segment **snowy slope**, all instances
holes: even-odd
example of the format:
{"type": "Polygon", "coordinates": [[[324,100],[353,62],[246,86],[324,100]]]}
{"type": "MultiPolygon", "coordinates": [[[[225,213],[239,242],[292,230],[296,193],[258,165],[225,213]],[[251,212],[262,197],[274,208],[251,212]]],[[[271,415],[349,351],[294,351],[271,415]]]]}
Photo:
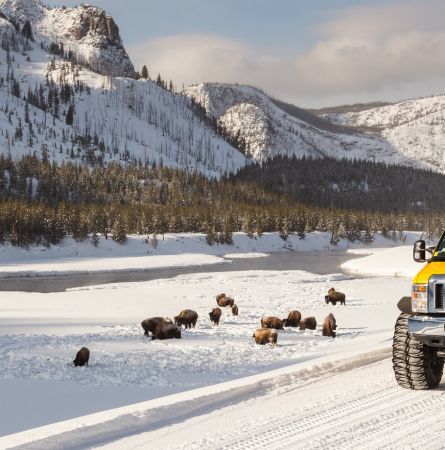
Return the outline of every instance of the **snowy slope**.
{"type": "Polygon", "coordinates": [[[245,139],[248,151],[254,158],[259,160],[279,154],[303,156],[304,155],[371,159],[377,161],[421,167],[438,167],[435,160],[425,161],[417,154],[400,149],[384,137],[344,128],[331,126],[321,120],[311,120],[308,113],[295,107],[273,100],[259,90],[250,86],[212,83],[204,83],[186,89],[185,94],[191,97],[204,108],[210,116],[217,118],[219,123],[233,135],[239,133],[245,139]]]}
{"type": "Polygon", "coordinates": [[[445,171],[445,95],[405,101],[385,106],[378,107],[359,112],[337,113],[326,114],[324,117],[337,124],[360,128],[365,131],[377,133],[395,148],[408,157],[422,159],[431,167],[441,171],[445,171]]]}
{"type": "Polygon", "coordinates": [[[99,160],[140,161],[199,171],[210,176],[219,176],[223,173],[236,170],[245,164],[246,158],[215,133],[191,108],[187,98],[170,92],[147,80],[137,80],[113,75],[131,75],[135,72],[122,45],[117,28],[112,19],[98,8],[87,7],[50,9],[32,0],[0,0],[0,11],[4,17],[0,17],[0,151],[15,158],[28,154],[45,152],[50,159],[61,161],[82,159],[91,162],[99,160]],[[21,31],[26,20],[31,21],[34,41],[25,39],[21,31]],[[70,106],[74,107],[73,125],[66,125],[66,116],[70,106]],[[62,100],[62,89],[67,87],[71,90],[69,99],[62,100]],[[68,51],[73,51],[71,60],[66,59],[68,51]],[[56,44],[56,54],[49,52],[56,44]],[[115,68],[110,70],[110,60],[115,68]]]}

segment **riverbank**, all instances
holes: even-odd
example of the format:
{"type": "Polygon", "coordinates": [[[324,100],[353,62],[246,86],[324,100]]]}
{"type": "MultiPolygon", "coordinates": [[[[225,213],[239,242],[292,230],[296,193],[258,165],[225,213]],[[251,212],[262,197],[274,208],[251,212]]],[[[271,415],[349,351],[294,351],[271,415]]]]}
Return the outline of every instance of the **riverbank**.
{"type": "Polygon", "coordinates": [[[158,238],[156,243],[141,236],[130,236],[124,244],[119,244],[109,239],[100,238],[96,247],[90,240],[78,242],[71,238],[66,238],[58,245],[49,247],[33,246],[26,249],[5,245],[0,246],[0,278],[23,276],[42,276],[127,271],[198,266],[217,264],[223,264],[235,259],[246,259],[262,257],[272,252],[297,252],[384,248],[411,244],[421,235],[416,232],[406,232],[404,241],[388,239],[377,233],[372,244],[351,243],[344,239],[340,240],[336,246],[330,245],[330,233],[307,233],[304,239],[291,234],[285,242],[277,233],[266,233],[260,237],[250,237],[243,233],[235,233],[233,237],[234,245],[207,245],[204,234],[169,234],[158,238]]]}

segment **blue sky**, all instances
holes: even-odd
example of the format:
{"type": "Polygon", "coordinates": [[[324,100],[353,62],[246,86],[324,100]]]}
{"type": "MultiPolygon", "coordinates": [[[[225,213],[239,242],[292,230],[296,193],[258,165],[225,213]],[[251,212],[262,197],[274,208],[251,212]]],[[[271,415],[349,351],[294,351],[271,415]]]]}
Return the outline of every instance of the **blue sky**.
{"type": "MultiPolygon", "coordinates": [[[[205,81],[238,82],[259,86],[279,98],[307,107],[380,100],[394,100],[445,92],[445,65],[442,54],[445,47],[445,28],[442,23],[445,12],[445,2],[438,0],[391,0],[387,1],[353,0],[150,0],[91,0],[92,4],[99,6],[111,13],[119,26],[124,43],[136,67],[146,64],[152,77],[160,72],[164,78],[172,79],[177,87],[205,81]]],[[[71,0],[59,1],[46,0],[50,6],[73,6],[84,2],[71,0]]]]}
{"type": "Polygon", "coordinates": [[[57,1],[49,0],[44,3],[53,6],[69,6],[90,3],[101,7],[110,12],[119,24],[122,37],[126,44],[134,44],[154,37],[185,33],[202,34],[212,34],[239,39],[255,44],[267,46],[290,48],[308,48],[314,41],[315,37],[310,29],[332,16],[335,12],[347,7],[362,4],[375,4],[379,2],[366,0],[205,0],[94,0],[89,2],[73,0],[57,1]]]}

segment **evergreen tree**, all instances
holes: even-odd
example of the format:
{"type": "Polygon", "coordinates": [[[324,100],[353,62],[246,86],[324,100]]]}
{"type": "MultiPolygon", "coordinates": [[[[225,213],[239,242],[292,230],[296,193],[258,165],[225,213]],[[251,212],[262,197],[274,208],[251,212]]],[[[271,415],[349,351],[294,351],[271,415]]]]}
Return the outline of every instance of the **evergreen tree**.
{"type": "Polygon", "coordinates": [[[70,105],[66,115],[66,124],[71,126],[73,125],[74,113],[74,109],[72,105],[70,105]]]}
{"type": "Polygon", "coordinates": [[[24,24],[22,29],[22,33],[26,39],[33,41],[34,40],[33,37],[32,28],[30,23],[29,20],[26,20],[24,24]]]}
{"type": "Polygon", "coordinates": [[[146,79],[150,78],[149,77],[148,70],[146,65],[143,65],[142,69],[141,70],[141,78],[146,79]]]}
{"type": "Polygon", "coordinates": [[[121,218],[117,219],[119,220],[116,220],[113,226],[112,233],[112,239],[116,242],[122,244],[127,240],[125,224],[121,218]]]}

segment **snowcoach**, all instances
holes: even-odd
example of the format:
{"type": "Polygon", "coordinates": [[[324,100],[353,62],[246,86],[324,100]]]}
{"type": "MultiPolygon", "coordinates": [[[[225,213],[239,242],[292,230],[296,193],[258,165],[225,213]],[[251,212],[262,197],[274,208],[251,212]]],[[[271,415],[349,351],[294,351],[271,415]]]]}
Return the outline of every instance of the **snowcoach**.
{"type": "Polygon", "coordinates": [[[397,383],[403,388],[419,390],[432,389],[438,386],[442,377],[445,358],[445,232],[436,247],[426,247],[425,240],[419,240],[415,242],[413,250],[413,257],[416,262],[428,262],[417,274],[413,280],[411,297],[403,297],[397,305],[401,313],[396,321],[393,340],[393,367],[397,383]]]}

